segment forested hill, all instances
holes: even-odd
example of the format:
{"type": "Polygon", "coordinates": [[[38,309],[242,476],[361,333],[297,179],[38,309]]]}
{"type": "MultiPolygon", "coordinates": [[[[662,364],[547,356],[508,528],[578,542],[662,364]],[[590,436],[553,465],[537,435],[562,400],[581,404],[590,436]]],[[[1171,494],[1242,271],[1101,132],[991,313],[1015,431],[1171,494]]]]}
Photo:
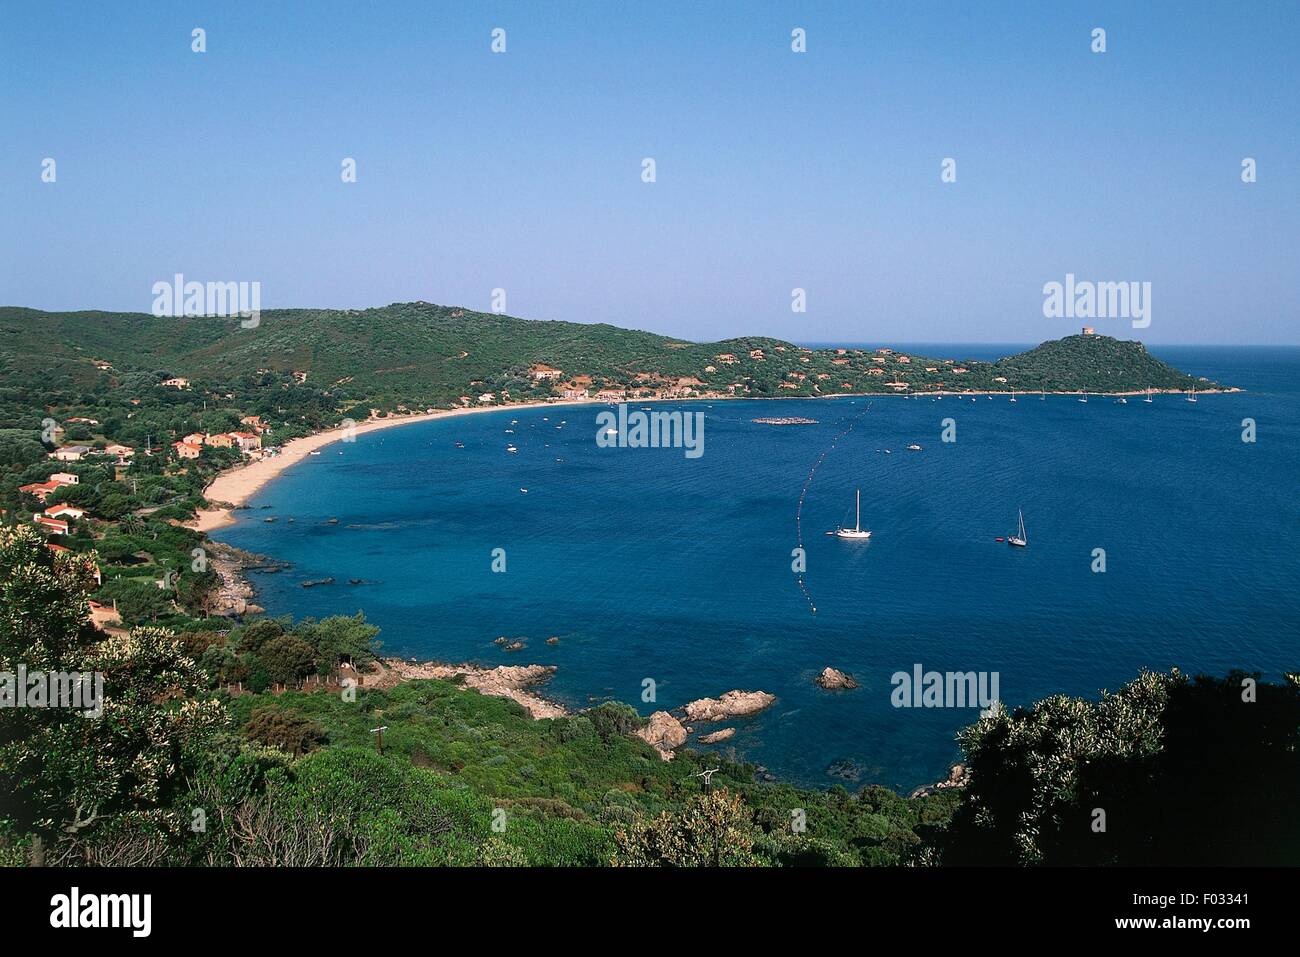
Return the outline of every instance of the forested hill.
{"type": "Polygon", "coordinates": [[[235,319],[96,312],[50,313],[11,307],[0,309],[0,372],[9,386],[99,390],[110,376],[187,377],[198,387],[237,389],[268,377],[295,374],[315,391],[328,393],[337,407],[363,402],[379,408],[443,406],[491,392],[499,402],[572,392],[626,389],[639,396],[661,395],[816,396],[857,392],[958,391],[1111,391],[1211,389],[1218,385],[1187,376],[1149,355],[1141,344],[1097,335],[1073,335],[995,362],[898,354],[886,349],[810,349],[761,336],[701,344],[609,325],[530,320],[418,302],[361,310],[263,310],[258,328],[246,329],[235,319]]]}

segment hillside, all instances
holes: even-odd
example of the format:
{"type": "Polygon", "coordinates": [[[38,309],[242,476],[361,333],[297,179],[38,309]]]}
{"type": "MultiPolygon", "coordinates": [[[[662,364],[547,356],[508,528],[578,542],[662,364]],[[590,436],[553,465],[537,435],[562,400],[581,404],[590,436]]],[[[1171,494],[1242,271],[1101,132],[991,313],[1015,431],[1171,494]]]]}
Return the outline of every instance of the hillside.
{"type": "Polygon", "coordinates": [[[922,391],[1113,391],[1210,389],[1217,385],[1193,379],[1149,355],[1141,344],[1095,335],[1074,335],[995,362],[902,355],[886,349],[809,349],[776,339],[753,337],[701,344],[608,325],[528,320],[424,303],[408,303],[364,310],[264,310],[258,329],[242,329],[236,320],[98,312],[48,313],[19,308],[0,308],[0,372],[7,385],[96,390],[106,379],[128,373],[187,377],[203,387],[251,386],[259,377],[299,375],[317,395],[327,391],[336,409],[358,402],[380,408],[447,406],[491,392],[498,402],[570,393],[626,390],[637,397],[693,395],[769,397],[922,391]],[[97,370],[95,360],[113,367],[97,370]]]}

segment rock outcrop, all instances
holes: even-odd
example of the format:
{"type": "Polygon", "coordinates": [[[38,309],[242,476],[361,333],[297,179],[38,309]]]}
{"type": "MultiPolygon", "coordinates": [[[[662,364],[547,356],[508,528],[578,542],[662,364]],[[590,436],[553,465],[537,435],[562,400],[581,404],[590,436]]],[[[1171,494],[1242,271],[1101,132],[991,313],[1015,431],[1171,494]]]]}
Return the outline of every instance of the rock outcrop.
{"type": "Polygon", "coordinates": [[[700,743],[707,744],[711,744],[726,740],[734,736],[735,732],[735,728],[725,728],[708,734],[702,735],[699,739],[700,743]]]}
{"type": "Polygon", "coordinates": [[[828,690],[843,690],[859,688],[859,683],[849,674],[827,666],[815,680],[816,685],[828,690]]]}
{"type": "Polygon", "coordinates": [[[774,695],[760,691],[748,691],[735,690],[724,693],[719,699],[710,698],[698,699],[687,704],[684,709],[685,715],[689,720],[706,722],[723,720],[755,713],[768,707],[776,700],[774,695]]]}
{"type": "Polygon", "coordinates": [[[970,776],[969,768],[962,764],[956,764],[950,769],[949,776],[945,781],[941,781],[934,784],[920,787],[911,792],[910,797],[923,797],[944,790],[954,788],[965,788],[969,782],[970,776]]]}
{"type": "Polygon", "coordinates": [[[361,676],[365,687],[389,688],[404,681],[429,678],[447,680],[460,676],[465,686],[487,695],[510,698],[525,708],[533,719],[565,717],[569,713],[565,708],[526,689],[551,677],[556,671],[555,667],[536,664],[523,666],[504,666],[485,668],[470,664],[450,665],[427,662],[410,662],[390,658],[383,661],[378,673],[361,676]]]}
{"type": "Polygon", "coordinates": [[[686,742],[687,731],[679,721],[666,711],[657,711],[651,715],[647,725],[635,732],[636,736],[647,742],[658,751],[663,760],[673,760],[673,750],[686,742]]]}

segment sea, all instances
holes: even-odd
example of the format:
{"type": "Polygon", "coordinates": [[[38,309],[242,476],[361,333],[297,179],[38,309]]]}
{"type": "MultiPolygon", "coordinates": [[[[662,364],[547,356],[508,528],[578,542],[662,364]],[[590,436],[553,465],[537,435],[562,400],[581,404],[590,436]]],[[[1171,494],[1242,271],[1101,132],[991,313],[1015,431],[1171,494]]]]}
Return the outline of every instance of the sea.
{"type": "MultiPolygon", "coordinates": [[[[1300,667],[1300,504],[1300,347],[1169,347],[1150,350],[1182,370],[1244,389],[1234,394],[1130,398],[1054,396],[910,398],[898,397],[631,403],[632,410],[703,412],[703,454],[689,458],[681,448],[602,448],[596,442],[602,405],[494,411],[386,429],[327,446],[267,484],[216,538],[291,563],[280,574],[250,574],[268,614],[300,617],[363,613],[379,628],[385,654],[489,665],[542,663],[558,667],[542,692],[574,709],[619,699],[647,714],[734,689],[770,691],[777,701],[758,715],[695,729],[736,728],[733,738],[711,747],[759,765],[775,778],[813,786],[881,784],[902,791],[942,779],[961,755],[955,736],[988,702],[950,696],[898,706],[918,672],[975,673],[1010,708],[1056,694],[1094,697],[1150,669],[1221,675],[1240,668],[1274,680],[1300,667]],[[827,692],[813,681],[827,665],[853,675],[859,688],[827,692]],[[858,491],[869,542],[839,540],[826,532],[852,523],[858,491]],[[1028,547],[1007,545],[1021,513],[1028,547]],[[753,419],[814,418],[817,424],[771,425],[753,419]],[[524,641],[522,650],[506,651],[497,638],[524,641]]],[[[921,354],[992,360],[1022,345],[899,345],[921,354]]]]}

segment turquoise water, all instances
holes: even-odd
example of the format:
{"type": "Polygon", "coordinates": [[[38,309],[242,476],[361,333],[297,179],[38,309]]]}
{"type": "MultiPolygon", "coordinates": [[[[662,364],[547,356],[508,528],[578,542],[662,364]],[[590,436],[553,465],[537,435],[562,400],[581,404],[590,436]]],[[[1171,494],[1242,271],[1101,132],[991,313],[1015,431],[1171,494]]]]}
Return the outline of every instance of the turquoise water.
{"type": "MultiPolygon", "coordinates": [[[[386,653],[491,664],[540,662],[559,666],[546,692],[576,708],[610,697],[636,704],[643,713],[735,688],[768,690],[779,697],[772,709],[739,723],[727,747],[785,779],[829,786],[831,765],[849,761],[858,779],[902,789],[936,780],[959,755],[952,735],[978,715],[969,708],[893,708],[890,676],[920,663],[926,670],[998,672],[1001,699],[1014,706],[1057,692],[1092,695],[1125,682],[1144,667],[1220,673],[1237,666],[1274,676],[1300,665],[1296,480],[1300,463],[1300,349],[1189,348],[1152,350],[1184,369],[1250,390],[1190,402],[1159,395],[1153,404],[1073,397],[917,400],[897,398],[663,403],[656,408],[705,412],[705,455],[693,460],[674,449],[600,449],[595,442],[597,406],[494,412],[396,428],[327,447],[273,481],[219,538],[293,563],[286,573],[253,577],[269,613],[318,616],[363,610],[381,629],[386,653]],[[802,504],[807,599],[790,568],[801,490],[825,450],[802,504]],[[858,487],[870,543],[849,543],[823,534],[851,516],[858,487]],[[862,688],[826,693],[811,680],[827,664],[854,673],[862,688]],[[994,541],[1013,529],[1023,508],[1030,544],[1022,551],[994,541]],[[757,416],[806,416],[818,425],[780,428],[750,422],[757,416]],[[498,636],[527,637],[527,649],[509,654],[492,642],[498,636]],[[1257,420],[1258,442],[1240,440],[1245,417],[1257,420]],[[945,417],[956,420],[956,443],[939,441],[945,417]],[[491,571],[494,548],[506,549],[507,572],[491,571]],[[1107,572],[1092,572],[1094,548],[1105,548],[1107,572]],[[656,682],[657,703],[640,700],[646,678],[656,682]],[[326,577],[338,583],[304,590],[298,582],[326,577]]],[[[1005,350],[947,346],[943,353],[981,359],[1005,350]]]]}

